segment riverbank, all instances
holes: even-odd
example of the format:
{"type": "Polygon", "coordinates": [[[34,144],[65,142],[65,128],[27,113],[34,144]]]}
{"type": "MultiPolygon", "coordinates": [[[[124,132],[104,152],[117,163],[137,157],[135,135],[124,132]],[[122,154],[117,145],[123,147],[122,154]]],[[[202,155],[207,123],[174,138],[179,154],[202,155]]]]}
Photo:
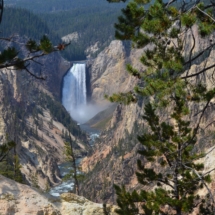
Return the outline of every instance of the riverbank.
{"type": "MultiPolygon", "coordinates": [[[[53,196],[60,196],[60,194],[72,191],[74,186],[74,181],[72,177],[70,180],[64,181],[58,185],[50,189],[49,194],[51,194],[53,196]]],[[[89,143],[92,148],[94,142],[96,138],[98,138],[100,134],[99,130],[92,128],[87,125],[80,125],[80,128],[89,134],[89,143]]],[[[62,178],[66,175],[69,174],[72,169],[73,164],[70,162],[66,162],[59,165],[58,166],[60,173],[60,174],[62,178]]],[[[76,165],[79,166],[81,162],[81,161],[84,157],[80,158],[77,158],[76,161],[76,165]]]]}

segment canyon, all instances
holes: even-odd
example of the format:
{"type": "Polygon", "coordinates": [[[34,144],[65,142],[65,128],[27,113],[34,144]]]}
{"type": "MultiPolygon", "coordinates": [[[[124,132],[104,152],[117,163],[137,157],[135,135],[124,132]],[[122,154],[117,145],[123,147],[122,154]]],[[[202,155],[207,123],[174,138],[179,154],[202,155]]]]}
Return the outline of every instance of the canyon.
{"type": "MultiPolygon", "coordinates": [[[[101,133],[95,144],[95,151],[82,160],[82,170],[86,173],[86,178],[81,188],[81,194],[94,201],[101,202],[116,203],[116,198],[114,184],[126,186],[127,190],[155,189],[157,185],[152,185],[143,187],[138,183],[135,172],[137,171],[137,159],[144,160],[137,152],[141,147],[137,140],[137,136],[143,133],[147,126],[142,118],[143,112],[144,100],[139,98],[138,102],[128,105],[118,104],[112,115],[106,123],[106,127],[101,133]]],[[[103,95],[106,94],[110,95],[114,93],[123,92],[129,92],[138,83],[138,79],[128,75],[125,68],[126,64],[130,63],[141,71],[144,70],[139,61],[143,49],[135,49],[127,50],[125,44],[119,41],[113,41],[103,52],[99,54],[90,67],[94,73],[92,76],[92,99],[96,102],[100,102],[104,100],[103,95]]],[[[201,131],[198,135],[198,143],[195,150],[208,152],[207,157],[200,159],[204,164],[204,173],[214,168],[213,162],[214,158],[214,126],[213,122],[214,116],[214,99],[211,106],[212,107],[208,108],[200,124],[201,131]],[[207,127],[207,131],[203,129],[207,127]]],[[[214,49],[207,56],[207,60],[203,57],[201,60],[195,61],[190,70],[191,74],[205,67],[206,60],[208,65],[213,64],[214,49]]],[[[200,38],[196,27],[194,27],[193,32],[198,45],[195,46],[194,52],[199,53],[201,49],[210,46],[210,41],[206,38],[200,38]]],[[[200,75],[192,79],[192,83],[202,78],[208,88],[213,88],[213,68],[207,72],[207,75],[200,75]]],[[[191,37],[191,33],[187,33],[186,38],[186,51],[191,49],[193,44],[189,42],[191,37]]],[[[190,106],[193,113],[201,111],[201,105],[190,106]]],[[[209,186],[213,194],[214,191],[214,179],[209,186]]],[[[203,195],[208,192],[204,187],[199,193],[203,195]]],[[[160,113],[161,116],[168,119],[168,113],[160,113]]],[[[211,171],[211,177],[214,178],[215,172],[211,171]]],[[[155,161],[154,166],[155,170],[158,166],[155,161]]],[[[209,37],[214,41],[214,34],[209,37]]],[[[196,121],[194,116],[193,126],[195,126],[196,121]]],[[[171,112],[170,108],[167,112],[171,112]]]]}
{"type": "MultiPolygon", "coordinates": [[[[63,136],[63,131],[67,131],[68,127],[73,130],[72,139],[77,139],[74,149],[77,157],[85,155],[89,148],[86,135],[80,129],[76,122],[72,121],[69,115],[60,103],[61,93],[61,84],[62,78],[66,72],[70,67],[70,63],[65,61],[58,53],[54,53],[39,60],[42,65],[43,73],[46,78],[45,81],[36,80],[32,77],[27,75],[25,71],[17,71],[12,68],[0,70],[1,104],[1,128],[0,126],[1,141],[5,142],[12,139],[16,141],[16,153],[18,154],[21,166],[21,171],[24,176],[24,182],[31,185],[36,183],[36,186],[44,190],[61,182],[61,178],[58,167],[58,164],[65,161],[64,150],[64,144],[65,140],[63,136]]],[[[40,65],[36,64],[31,64],[30,69],[35,72],[40,70],[40,65]]],[[[17,38],[22,42],[23,38],[17,38]]]]}
{"type": "MultiPolygon", "coordinates": [[[[24,203],[24,196],[30,193],[36,198],[35,202],[44,202],[43,206],[39,204],[34,213],[60,214],[74,213],[76,209],[78,214],[103,214],[101,202],[116,204],[116,197],[113,184],[124,184],[128,190],[141,189],[135,174],[137,169],[136,164],[137,158],[142,159],[137,152],[141,147],[136,138],[144,130],[145,126],[142,116],[143,112],[144,100],[140,99],[135,103],[129,105],[117,104],[113,106],[104,98],[105,94],[110,95],[114,93],[131,91],[135,85],[139,83],[138,79],[129,75],[126,70],[126,64],[130,63],[138,69],[143,70],[139,60],[144,49],[130,49],[128,44],[115,40],[92,60],[86,61],[87,93],[86,101],[94,107],[102,107],[103,114],[94,118],[93,124],[98,126],[102,122],[101,136],[96,140],[93,152],[89,147],[86,134],[82,132],[76,122],[71,122],[73,132],[71,132],[72,139],[76,140],[75,153],[77,157],[86,156],[81,163],[82,170],[86,175],[85,179],[81,186],[81,194],[88,199],[70,194],[62,194],[61,199],[55,199],[49,196],[48,200],[35,190],[24,185],[16,184],[18,190],[26,190],[26,194],[22,194],[23,198],[19,201],[20,196],[2,188],[1,202],[8,211],[0,211],[7,214],[18,212],[24,203]],[[86,199],[101,203],[96,204],[86,199]],[[110,111],[105,115],[106,108],[110,111]]],[[[62,108],[62,112],[66,114],[65,110],[60,103],[62,82],[71,67],[71,63],[67,62],[56,53],[44,58],[42,62],[45,66],[43,70],[48,79],[43,83],[27,78],[26,73],[12,70],[1,70],[0,75],[1,99],[0,108],[1,112],[0,125],[0,133],[2,142],[6,140],[6,133],[12,138],[16,138],[18,143],[16,149],[20,159],[21,169],[27,183],[33,186],[36,176],[38,185],[42,190],[60,183],[61,179],[58,168],[58,164],[64,162],[64,140],[61,132],[67,130],[67,124],[59,118],[54,116],[50,106],[56,106],[58,113],[62,108]]],[[[214,159],[214,124],[212,123],[208,130],[198,135],[199,142],[197,150],[213,151],[201,160],[205,165],[205,172],[213,167],[214,159]]],[[[214,108],[212,105],[207,111],[201,124],[202,128],[206,127],[214,118],[214,108]]],[[[208,88],[213,85],[212,79],[213,71],[211,70],[206,77],[202,75],[197,78],[204,78],[208,88]]],[[[208,47],[208,40],[199,40],[199,44],[195,48],[197,53],[202,47],[208,47]]],[[[204,66],[204,59],[200,62],[196,62],[191,67],[191,71],[204,66]]],[[[212,63],[215,54],[213,49],[208,56],[207,63],[212,63]]],[[[13,182],[1,176],[1,180],[8,183],[4,186],[10,187],[13,182]]],[[[213,193],[215,188],[214,181],[209,185],[213,193]]],[[[194,28],[195,37],[198,38],[198,34],[194,28]]],[[[203,189],[200,193],[204,194],[207,190],[203,189]]],[[[193,45],[188,43],[187,50],[193,45]]],[[[193,107],[197,112],[200,107],[193,107]]],[[[29,197],[32,204],[34,197],[29,197]]],[[[213,178],[215,173],[211,172],[213,178]]],[[[111,205],[112,215],[114,213],[111,205]]],[[[32,66],[34,70],[38,69],[32,66]]]]}

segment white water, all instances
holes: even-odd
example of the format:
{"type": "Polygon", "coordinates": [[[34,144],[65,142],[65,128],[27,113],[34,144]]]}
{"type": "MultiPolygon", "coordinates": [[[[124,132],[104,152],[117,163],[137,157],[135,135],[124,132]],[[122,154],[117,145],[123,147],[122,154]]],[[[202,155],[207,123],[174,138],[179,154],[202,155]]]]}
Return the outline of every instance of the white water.
{"type": "MultiPolygon", "coordinates": [[[[61,193],[64,193],[69,192],[73,190],[74,183],[72,177],[70,180],[64,181],[60,184],[52,188],[49,192],[52,196],[60,196],[61,193]]],[[[62,177],[69,173],[72,168],[71,169],[72,164],[70,163],[65,163],[63,164],[62,164],[58,166],[62,177]]]]}
{"type": "Polygon", "coordinates": [[[83,123],[85,117],[86,111],[85,109],[87,101],[86,79],[86,71],[85,67],[86,67],[84,63],[80,64],[73,64],[72,68],[69,71],[64,78],[62,96],[62,101],[63,105],[70,114],[72,117],[74,119],[80,123],[83,123]]]}
{"type": "Polygon", "coordinates": [[[101,106],[97,105],[87,104],[87,98],[86,77],[86,65],[83,63],[75,63],[69,71],[64,77],[62,95],[62,103],[63,105],[70,114],[72,118],[81,124],[85,123],[99,112],[107,108],[103,105],[101,106]]]}

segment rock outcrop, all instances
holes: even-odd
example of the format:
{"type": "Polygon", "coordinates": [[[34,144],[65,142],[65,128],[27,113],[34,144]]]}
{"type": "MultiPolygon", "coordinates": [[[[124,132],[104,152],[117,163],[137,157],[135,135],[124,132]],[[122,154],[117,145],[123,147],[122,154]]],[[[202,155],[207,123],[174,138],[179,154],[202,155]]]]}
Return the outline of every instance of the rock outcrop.
{"type": "MultiPolygon", "coordinates": [[[[30,187],[29,186],[20,184],[15,182],[0,175],[0,214],[5,215],[104,215],[103,209],[103,205],[92,202],[83,197],[76,195],[72,193],[65,193],[60,195],[62,196],[57,198],[49,195],[45,195],[30,187]]],[[[110,215],[115,215],[117,214],[113,211],[117,208],[115,206],[107,205],[108,210],[110,215]]]]}
{"type": "Polygon", "coordinates": [[[117,92],[122,92],[130,90],[134,83],[133,83],[135,79],[130,76],[129,75],[126,70],[126,65],[131,60],[126,56],[127,54],[126,49],[122,42],[116,40],[111,42],[109,46],[102,51],[93,62],[90,66],[89,72],[91,77],[91,101],[98,104],[102,103],[107,102],[104,98],[104,94],[110,95],[117,92]]]}

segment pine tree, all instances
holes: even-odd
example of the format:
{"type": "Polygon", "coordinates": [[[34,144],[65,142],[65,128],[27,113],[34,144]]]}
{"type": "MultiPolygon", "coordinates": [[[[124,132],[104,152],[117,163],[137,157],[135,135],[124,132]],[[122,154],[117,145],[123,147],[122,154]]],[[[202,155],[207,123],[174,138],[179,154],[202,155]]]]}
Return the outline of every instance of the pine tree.
{"type": "Polygon", "coordinates": [[[0,146],[0,174],[1,174],[18,182],[23,183],[23,178],[20,170],[21,166],[19,161],[19,157],[14,153],[16,144],[12,141],[9,142],[0,146]]]}
{"type": "Polygon", "coordinates": [[[139,83],[135,86],[134,90],[127,93],[114,94],[108,98],[113,102],[119,101],[128,104],[131,102],[136,102],[138,94],[145,97],[155,95],[160,104],[164,106],[169,104],[172,92],[183,93],[184,97],[192,101],[199,101],[203,99],[200,90],[204,91],[209,90],[213,93],[213,89],[206,89],[204,81],[199,81],[198,84],[191,82],[192,78],[209,71],[215,67],[215,64],[208,64],[198,69],[200,70],[190,74],[190,69],[192,65],[198,61],[203,61],[210,54],[213,49],[215,42],[212,38],[207,47],[199,48],[198,52],[195,51],[197,41],[194,35],[194,27],[198,28],[199,35],[203,38],[209,40],[209,36],[215,29],[213,14],[212,12],[213,4],[206,4],[202,2],[197,3],[193,2],[178,2],[175,0],[165,3],[161,0],[157,0],[149,7],[150,0],[133,0],[122,10],[122,14],[119,18],[119,22],[115,24],[116,30],[116,38],[123,40],[131,40],[133,48],[144,48],[144,52],[140,60],[144,67],[140,71],[131,65],[127,65],[128,72],[139,80],[139,83]],[[187,31],[192,35],[188,45],[185,41],[187,31]],[[186,93],[184,90],[185,87],[189,87],[186,93]]]}
{"type": "Polygon", "coordinates": [[[144,146],[138,153],[144,156],[144,164],[138,159],[138,172],[136,173],[139,183],[145,186],[156,185],[155,191],[151,191],[141,190],[138,194],[135,190],[132,194],[126,192],[125,187],[121,188],[116,185],[116,190],[118,197],[117,201],[120,208],[117,212],[120,214],[127,214],[131,215],[140,213],[140,208],[148,214],[172,214],[173,212],[178,215],[185,213],[191,213],[197,204],[200,208],[202,214],[205,214],[204,208],[206,203],[196,192],[205,186],[208,190],[209,200],[207,203],[207,208],[211,207],[211,215],[214,210],[214,203],[212,194],[207,185],[211,180],[209,175],[210,171],[202,173],[204,165],[196,161],[205,156],[203,153],[195,153],[194,148],[197,142],[196,135],[196,127],[192,128],[190,126],[190,121],[183,119],[188,114],[184,107],[185,103],[183,99],[175,96],[175,107],[170,119],[174,120],[174,125],[169,122],[171,121],[161,121],[156,113],[155,109],[150,103],[145,106],[145,115],[143,116],[150,128],[150,132],[139,136],[138,137],[139,142],[144,146]],[[155,170],[154,168],[155,162],[157,166],[155,170]]]}
{"type": "Polygon", "coordinates": [[[116,28],[116,38],[123,40],[131,40],[133,48],[145,48],[140,60],[143,65],[141,71],[131,65],[127,65],[127,69],[130,74],[137,78],[138,83],[133,90],[126,93],[115,94],[107,98],[113,102],[122,102],[126,104],[137,101],[141,96],[145,100],[145,114],[142,118],[151,130],[137,137],[144,148],[138,152],[144,157],[144,162],[137,161],[138,170],[136,174],[140,184],[146,187],[155,187],[152,191],[144,189],[127,192],[125,187],[115,186],[117,197],[117,202],[120,208],[117,212],[124,215],[145,214],[175,214],[179,215],[191,213],[197,206],[200,214],[215,214],[215,201],[207,184],[211,181],[209,174],[214,168],[205,173],[201,172],[205,166],[197,160],[204,157],[205,153],[196,153],[195,147],[198,142],[197,136],[199,135],[200,125],[205,113],[212,102],[215,95],[214,84],[206,86],[204,77],[214,69],[215,64],[208,61],[215,44],[214,40],[209,37],[215,29],[214,20],[214,4],[200,1],[194,2],[172,0],[168,1],[156,0],[152,3],[148,0],[134,0],[129,2],[119,18],[116,28]],[[198,36],[208,41],[206,46],[200,46],[196,48],[197,41],[194,32],[198,28],[198,36]],[[198,196],[197,191],[205,187],[208,193],[204,198],[198,196]],[[190,109],[195,105],[200,105],[197,112],[190,109]],[[159,116],[161,112],[165,113],[165,120],[159,116]],[[196,63],[199,65],[197,69],[191,70],[196,63]],[[200,65],[201,61],[206,63],[200,65]]]}
{"type": "Polygon", "coordinates": [[[0,146],[0,162],[2,162],[8,154],[15,146],[16,145],[14,141],[10,141],[1,145],[0,146]]]}
{"type": "Polygon", "coordinates": [[[14,155],[14,163],[13,161],[14,169],[14,175],[13,180],[14,180],[20,183],[23,183],[23,178],[20,168],[21,170],[22,165],[21,167],[20,162],[18,155],[14,155]]]}
{"type": "Polygon", "coordinates": [[[72,168],[70,172],[64,177],[64,180],[67,180],[71,178],[71,177],[73,178],[75,183],[74,184],[75,192],[78,196],[79,194],[79,184],[78,175],[77,173],[78,169],[76,164],[76,160],[73,148],[73,142],[70,134],[68,131],[69,137],[69,142],[65,142],[64,145],[65,151],[64,153],[66,157],[66,160],[72,164],[72,168]]]}
{"type": "Polygon", "coordinates": [[[31,182],[32,186],[38,189],[40,188],[39,185],[38,176],[37,172],[33,173],[32,174],[30,177],[31,182]]]}

